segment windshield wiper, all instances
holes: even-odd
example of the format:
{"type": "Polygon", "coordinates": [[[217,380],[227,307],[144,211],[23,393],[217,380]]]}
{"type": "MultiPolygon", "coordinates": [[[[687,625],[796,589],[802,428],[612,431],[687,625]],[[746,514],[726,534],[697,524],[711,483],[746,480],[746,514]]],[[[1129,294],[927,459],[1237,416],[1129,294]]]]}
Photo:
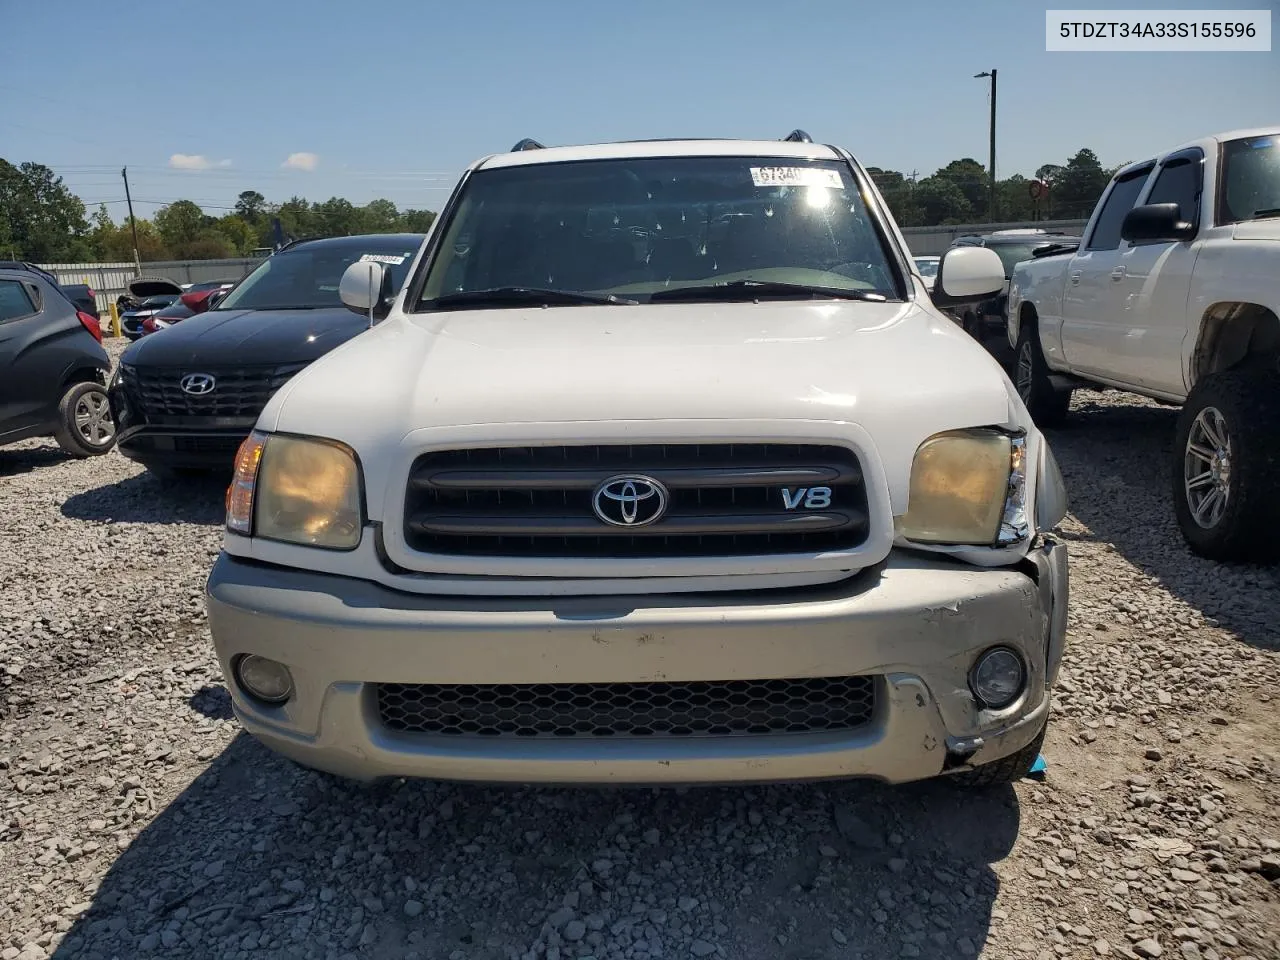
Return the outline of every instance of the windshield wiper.
{"type": "Polygon", "coordinates": [[[1252,219],[1268,218],[1273,217],[1280,216],[1280,208],[1269,208],[1255,211],[1252,216],[1252,219]]]}
{"type": "Polygon", "coordinates": [[[510,286],[489,289],[457,292],[422,301],[424,307],[439,309],[490,305],[507,306],[533,305],[538,306],[591,304],[614,305],[635,305],[637,301],[616,296],[571,291],[510,286]]]}
{"type": "Polygon", "coordinates": [[[888,299],[885,295],[868,291],[785,282],[744,279],[733,281],[702,285],[687,286],[656,292],[650,296],[650,302],[691,300],[750,300],[761,296],[772,297],[796,297],[845,299],[862,301],[883,302],[888,299]]]}

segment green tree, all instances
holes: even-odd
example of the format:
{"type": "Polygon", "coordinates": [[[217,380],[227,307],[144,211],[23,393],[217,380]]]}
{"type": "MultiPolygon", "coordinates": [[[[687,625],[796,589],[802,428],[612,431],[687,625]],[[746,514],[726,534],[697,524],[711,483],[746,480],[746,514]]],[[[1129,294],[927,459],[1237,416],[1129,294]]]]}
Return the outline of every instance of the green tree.
{"type": "Polygon", "coordinates": [[[216,230],[211,229],[206,231],[196,238],[183,244],[179,249],[179,256],[184,259],[204,260],[209,259],[223,259],[235,256],[236,252],[226,238],[216,230]]]}
{"type": "Polygon", "coordinates": [[[988,216],[990,182],[988,172],[984,166],[974,159],[966,157],[949,163],[934,174],[935,178],[942,179],[954,184],[963,195],[970,209],[970,216],[981,217],[988,216]]]}
{"type": "Polygon", "coordinates": [[[915,200],[922,212],[923,224],[927,225],[950,224],[971,222],[973,212],[970,204],[963,192],[952,180],[935,176],[921,180],[917,185],[915,191],[915,200]]]}
{"type": "MultiPolygon", "coordinates": [[[[317,220],[312,211],[312,205],[302,198],[294,196],[273,211],[273,215],[279,219],[284,233],[295,238],[310,237],[319,235],[317,220]]],[[[272,228],[269,215],[259,229],[258,239],[261,246],[270,246],[272,241],[272,228]]]]}
{"type": "MultiPolygon", "coordinates": [[[[133,238],[128,222],[117,224],[108,215],[105,205],[101,205],[92,218],[93,225],[90,237],[91,255],[96,259],[108,262],[131,262],[133,258],[133,238]]],[[[138,241],[139,257],[142,262],[172,259],[170,252],[161,239],[153,224],[149,220],[141,219],[136,222],[138,241]]]]}
{"type": "Polygon", "coordinates": [[[409,209],[402,212],[400,218],[399,229],[407,232],[418,233],[425,233],[429,231],[437,216],[435,212],[428,210],[409,209]]]}
{"type": "Polygon", "coordinates": [[[34,262],[72,262],[87,259],[90,251],[84,205],[49,168],[41,164],[26,162],[16,166],[0,158],[0,242],[7,255],[34,262]]]}
{"type": "Polygon", "coordinates": [[[997,192],[999,216],[1002,221],[1026,221],[1032,219],[1034,212],[1034,202],[1030,196],[1029,188],[1031,181],[1018,173],[1008,178],[997,182],[997,192]]]}
{"type": "Polygon", "coordinates": [[[360,228],[371,233],[382,233],[393,232],[398,229],[400,215],[396,206],[392,201],[384,199],[374,199],[359,211],[360,228]]]}
{"type": "Polygon", "coordinates": [[[328,200],[314,205],[312,211],[320,235],[328,237],[353,235],[360,232],[359,213],[351,203],[343,198],[332,197],[328,200]]]}
{"type": "Polygon", "coordinates": [[[1051,185],[1057,182],[1065,168],[1061,164],[1044,164],[1035,171],[1035,178],[1051,185]]]}
{"type": "Polygon", "coordinates": [[[236,254],[243,255],[249,254],[257,244],[257,232],[252,224],[240,215],[230,214],[219,219],[217,223],[217,231],[229,244],[236,254]]]}
{"type": "Polygon", "coordinates": [[[870,167],[866,170],[880,192],[899,226],[908,226],[920,224],[923,215],[914,199],[914,184],[898,171],[870,167]]]}
{"type": "Polygon", "coordinates": [[[250,224],[258,225],[266,210],[266,199],[261,193],[251,190],[247,190],[240,193],[235,204],[235,212],[241,219],[250,224]]]}
{"type": "Polygon", "coordinates": [[[1054,216],[1061,218],[1077,218],[1088,217],[1110,180],[1110,173],[1102,167],[1100,161],[1092,150],[1083,147],[1071,158],[1053,184],[1052,203],[1054,216]]]}
{"type": "Polygon", "coordinates": [[[191,200],[179,200],[156,211],[154,221],[166,244],[176,253],[185,245],[194,242],[204,231],[206,218],[202,209],[191,200]]]}

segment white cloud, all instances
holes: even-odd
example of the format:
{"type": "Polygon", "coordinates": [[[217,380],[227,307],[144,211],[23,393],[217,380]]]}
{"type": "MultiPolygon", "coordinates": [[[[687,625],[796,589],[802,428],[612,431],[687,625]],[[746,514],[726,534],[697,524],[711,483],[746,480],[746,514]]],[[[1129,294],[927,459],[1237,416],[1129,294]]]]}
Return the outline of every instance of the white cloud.
{"type": "Polygon", "coordinates": [[[191,155],[176,153],[169,158],[169,164],[171,168],[196,171],[209,169],[214,166],[229,166],[230,160],[221,161],[216,164],[203,155],[191,155]]]}
{"type": "Polygon", "coordinates": [[[317,154],[308,152],[294,152],[281,164],[282,168],[306,171],[311,171],[315,170],[319,162],[319,158],[317,154]]]}

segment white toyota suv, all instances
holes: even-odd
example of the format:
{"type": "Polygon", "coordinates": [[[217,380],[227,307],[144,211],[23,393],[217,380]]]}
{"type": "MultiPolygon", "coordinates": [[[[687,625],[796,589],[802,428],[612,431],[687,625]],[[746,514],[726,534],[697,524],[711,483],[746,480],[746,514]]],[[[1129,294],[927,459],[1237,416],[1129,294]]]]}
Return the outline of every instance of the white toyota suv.
{"type": "MultiPolygon", "coordinates": [[[[641,783],[784,780],[866,776],[897,783],[948,773],[982,784],[1024,776],[1040,750],[1066,629],[1066,548],[1044,535],[1066,514],[1062,481],[1045,441],[998,364],[936,308],[880,195],[857,160],[798,131],[783,141],[652,141],[547,149],[529,140],[467,169],[394,297],[377,259],[351,265],[340,286],[345,304],[370,318],[370,329],[313,364],[276,394],[238,455],[223,548],[206,585],[211,630],[240,721],[255,737],[303,764],[354,778],[417,776],[474,780],[641,783]]],[[[951,249],[939,265],[933,300],[948,305],[999,291],[1004,269],[989,249],[951,249]]]]}

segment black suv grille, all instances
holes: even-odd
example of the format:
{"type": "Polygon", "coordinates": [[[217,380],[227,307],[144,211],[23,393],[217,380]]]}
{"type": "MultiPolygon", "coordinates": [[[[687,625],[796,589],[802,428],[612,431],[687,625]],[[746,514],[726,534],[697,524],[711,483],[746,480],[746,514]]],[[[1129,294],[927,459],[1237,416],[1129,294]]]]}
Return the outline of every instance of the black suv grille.
{"type": "Polygon", "coordinates": [[[432,452],[418,457],[411,469],[404,520],[406,542],[413,551],[454,555],[619,558],[764,555],[852,549],[865,542],[868,532],[867,499],[858,457],[846,447],[810,444],[667,444],[489,448],[432,452]],[[665,515],[648,525],[609,525],[594,512],[595,490],[605,481],[621,475],[660,481],[668,493],[665,515]]]}
{"type": "Polygon", "coordinates": [[[206,417],[235,418],[256,418],[273,394],[308,364],[296,363],[288,365],[256,366],[230,368],[206,367],[129,367],[125,385],[133,405],[153,423],[163,423],[169,418],[206,417]],[[205,374],[214,378],[214,388],[207,393],[196,395],[183,391],[181,380],[189,374],[205,374]]]}
{"type": "Polygon", "coordinates": [[[393,730],[423,734],[486,737],[657,737],[732,736],[847,730],[859,728],[874,719],[876,684],[872,676],[678,682],[458,685],[389,683],[377,685],[378,710],[383,725],[393,730]]]}

